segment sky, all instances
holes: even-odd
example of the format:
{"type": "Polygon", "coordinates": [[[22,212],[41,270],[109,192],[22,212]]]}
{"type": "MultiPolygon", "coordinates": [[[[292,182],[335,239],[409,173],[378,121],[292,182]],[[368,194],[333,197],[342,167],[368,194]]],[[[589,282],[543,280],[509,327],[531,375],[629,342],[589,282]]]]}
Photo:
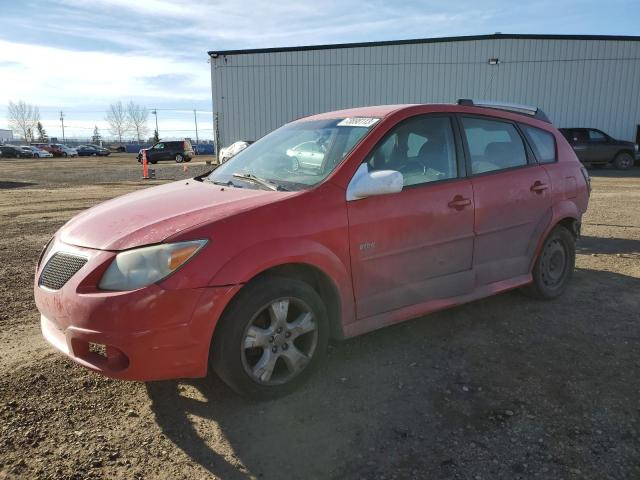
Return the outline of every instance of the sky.
{"type": "MultiPolygon", "coordinates": [[[[197,110],[199,138],[212,138],[211,89],[207,50],[216,50],[321,44],[502,33],[640,35],[640,0],[547,0],[520,2],[509,0],[407,1],[381,0],[311,0],[283,1],[263,0],[0,0],[0,128],[6,128],[6,109],[8,102],[22,100],[39,107],[42,121],[50,136],[61,136],[60,111],[64,112],[66,137],[89,137],[96,124],[104,137],[110,136],[104,114],[111,103],[132,101],[157,110],[160,134],[162,138],[196,137],[193,109],[197,110]]],[[[149,128],[156,119],[150,114],[149,128]]]]}

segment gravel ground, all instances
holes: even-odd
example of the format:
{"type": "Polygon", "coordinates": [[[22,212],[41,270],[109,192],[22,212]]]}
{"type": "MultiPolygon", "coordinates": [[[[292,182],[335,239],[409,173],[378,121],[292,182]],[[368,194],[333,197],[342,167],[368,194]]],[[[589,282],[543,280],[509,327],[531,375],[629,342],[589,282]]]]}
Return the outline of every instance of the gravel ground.
{"type": "Polygon", "coordinates": [[[189,163],[187,173],[179,164],[156,165],[158,181],[141,181],[139,166],[131,156],[118,155],[105,159],[0,161],[0,382],[0,478],[217,478],[444,479],[640,479],[640,210],[640,168],[623,174],[607,170],[594,170],[594,191],[578,248],[577,268],[569,291],[558,301],[538,302],[512,292],[428,316],[331,346],[327,361],[304,389],[277,401],[256,404],[240,399],[213,376],[199,380],[141,384],[104,379],[71,363],[41,340],[32,293],[33,269],[41,247],[57,228],[79,211],[108,198],[171,179],[183,179],[207,170],[201,161],[189,163]]]}

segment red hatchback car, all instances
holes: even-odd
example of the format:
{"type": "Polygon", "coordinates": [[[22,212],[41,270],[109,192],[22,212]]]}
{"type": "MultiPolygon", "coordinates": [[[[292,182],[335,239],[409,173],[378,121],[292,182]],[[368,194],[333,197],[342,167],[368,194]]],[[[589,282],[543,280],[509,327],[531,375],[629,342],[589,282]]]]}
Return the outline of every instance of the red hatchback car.
{"type": "Polygon", "coordinates": [[[107,201],[76,216],[58,231],[45,248],[38,263],[34,288],[44,338],[79,364],[112,377],[142,381],[205,376],[210,365],[236,392],[263,399],[287,392],[305,380],[321,359],[329,339],[348,337],[518,287],[541,299],[555,298],[564,292],[575,265],[575,243],[590,194],[590,180],[568,143],[539,110],[509,105],[479,105],[465,99],[456,105],[406,105],[367,107],[321,114],[297,120],[270,133],[209,174],[143,190],[107,201]]]}

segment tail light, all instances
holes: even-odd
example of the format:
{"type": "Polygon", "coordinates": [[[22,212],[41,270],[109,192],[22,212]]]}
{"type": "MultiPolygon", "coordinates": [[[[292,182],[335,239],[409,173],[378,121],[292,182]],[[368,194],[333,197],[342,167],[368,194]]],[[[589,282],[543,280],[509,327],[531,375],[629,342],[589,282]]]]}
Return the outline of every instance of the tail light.
{"type": "Polygon", "coordinates": [[[583,165],[581,168],[581,172],[588,188],[588,189],[589,196],[592,190],[591,181],[591,179],[586,168],[583,165]]]}

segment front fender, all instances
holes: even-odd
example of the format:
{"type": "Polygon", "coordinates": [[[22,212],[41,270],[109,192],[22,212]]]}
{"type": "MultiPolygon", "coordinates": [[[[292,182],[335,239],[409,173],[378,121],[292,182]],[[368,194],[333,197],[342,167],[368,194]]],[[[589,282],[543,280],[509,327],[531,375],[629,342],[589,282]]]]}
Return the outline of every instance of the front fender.
{"type": "Polygon", "coordinates": [[[209,286],[234,285],[246,283],[259,274],[271,268],[288,264],[303,264],[312,266],[326,274],[334,282],[340,300],[343,323],[349,323],[355,319],[354,301],[348,257],[344,262],[332,251],[322,244],[312,240],[287,238],[257,243],[242,251],[227,261],[213,276],[209,282],[209,286]]]}

